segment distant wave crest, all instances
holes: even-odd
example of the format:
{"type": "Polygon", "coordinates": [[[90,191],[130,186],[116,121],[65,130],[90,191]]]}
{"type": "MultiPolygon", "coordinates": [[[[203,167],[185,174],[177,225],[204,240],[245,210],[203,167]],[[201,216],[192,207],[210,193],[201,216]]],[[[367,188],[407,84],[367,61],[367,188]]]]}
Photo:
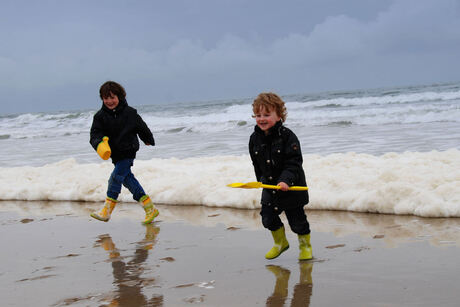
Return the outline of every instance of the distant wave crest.
{"type": "MultiPolygon", "coordinates": [[[[363,125],[410,124],[448,122],[460,122],[460,90],[456,87],[432,86],[428,88],[402,88],[369,92],[352,91],[325,94],[299,95],[285,96],[288,113],[288,124],[292,122],[301,127],[336,125],[363,125]]],[[[144,106],[138,107],[139,112],[149,126],[157,133],[204,133],[211,130],[217,132],[241,131],[247,129],[254,124],[250,100],[227,100],[223,101],[178,104],[165,106],[144,106]]],[[[3,133],[13,139],[52,137],[82,133],[88,133],[95,110],[87,111],[48,113],[29,113],[0,117],[0,127],[3,133]]]]}

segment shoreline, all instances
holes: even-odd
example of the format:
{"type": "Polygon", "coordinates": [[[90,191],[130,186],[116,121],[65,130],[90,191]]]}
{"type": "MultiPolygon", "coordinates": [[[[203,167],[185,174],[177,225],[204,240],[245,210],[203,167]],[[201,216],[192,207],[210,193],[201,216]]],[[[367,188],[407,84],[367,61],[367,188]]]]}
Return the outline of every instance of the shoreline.
{"type": "Polygon", "coordinates": [[[458,262],[460,258],[460,218],[429,218],[331,211],[306,210],[312,231],[313,260],[302,262],[297,261],[298,247],[295,234],[287,227],[287,236],[291,247],[279,257],[270,261],[263,257],[272,244],[271,235],[261,225],[258,210],[214,208],[197,206],[172,206],[158,205],[161,214],[152,225],[142,226],[143,211],[137,204],[125,203],[117,206],[110,222],[105,223],[90,219],[89,213],[100,208],[101,203],[0,201],[0,210],[2,241],[1,295],[3,304],[10,306],[97,306],[114,303],[120,306],[134,305],[167,306],[234,306],[241,305],[292,306],[357,305],[378,306],[383,305],[456,306],[458,302],[456,282],[460,273],[458,262]]]}

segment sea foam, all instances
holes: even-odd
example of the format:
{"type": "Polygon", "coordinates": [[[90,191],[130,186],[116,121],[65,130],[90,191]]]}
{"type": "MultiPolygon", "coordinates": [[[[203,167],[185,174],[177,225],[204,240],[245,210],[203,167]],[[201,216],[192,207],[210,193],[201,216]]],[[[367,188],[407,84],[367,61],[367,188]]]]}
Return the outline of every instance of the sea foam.
{"type": "MultiPolygon", "coordinates": [[[[402,215],[414,215],[428,217],[460,217],[460,151],[455,149],[444,151],[389,153],[379,156],[349,152],[323,156],[317,155],[304,155],[304,166],[309,187],[310,199],[309,209],[322,209],[380,213],[402,215]]],[[[259,209],[260,189],[238,189],[226,187],[227,183],[255,181],[252,164],[248,155],[238,156],[218,156],[181,159],[164,159],[136,160],[132,170],[145,189],[156,203],[176,205],[195,205],[249,209],[259,209]]],[[[0,168],[0,200],[44,200],[102,202],[105,196],[108,178],[114,166],[109,162],[79,164],[73,159],[69,159],[39,167],[22,167],[0,168]]],[[[124,187],[119,199],[126,202],[134,202],[129,192],[124,187]]]]}

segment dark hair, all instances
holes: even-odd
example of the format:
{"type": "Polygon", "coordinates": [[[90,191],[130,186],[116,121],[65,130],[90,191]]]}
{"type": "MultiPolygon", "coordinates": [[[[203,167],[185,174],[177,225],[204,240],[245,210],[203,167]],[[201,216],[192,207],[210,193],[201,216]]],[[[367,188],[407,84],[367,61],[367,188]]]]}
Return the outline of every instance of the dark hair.
{"type": "Polygon", "coordinates": [[[257,96],[252,105],[254,113],[258,112],[262,109],[266,109],[267,111],[274,110],[283,122],[285,122],[287,116],[287,112],[284,101],[276,94],[271,92],[266,93],[262,93],[257,96]]]}
{"type": "Polygon", "coordinates": [[[117,96],[119,100],[125,99],[126,95],[125,89],[121,85],[116,82],[112,81],[107,81],[101,86],[99,91],[101,100],[102,99],[107,98],[111,96],[112,94],[117,96]]]}

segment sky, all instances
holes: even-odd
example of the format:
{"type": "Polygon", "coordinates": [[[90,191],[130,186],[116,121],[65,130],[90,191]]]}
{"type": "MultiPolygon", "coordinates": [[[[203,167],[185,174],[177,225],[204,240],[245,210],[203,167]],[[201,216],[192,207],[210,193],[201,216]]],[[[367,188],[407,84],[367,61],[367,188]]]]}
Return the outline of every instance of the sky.
{"type": "Polygon", "coordinates": [[[281,95],[452,82],[460,82],[460,0],[176,0],[160,1],[138,0],[43,0],[39,1],[11,0],[0,0],[0,114],[8,114],[89,109],[97,109],[101,104],[98,93],[100,85],[108,80],[117,81],[125,87],[130,105],[145,105],[253,97],[264,91],[274,91],[281,95]]]}

